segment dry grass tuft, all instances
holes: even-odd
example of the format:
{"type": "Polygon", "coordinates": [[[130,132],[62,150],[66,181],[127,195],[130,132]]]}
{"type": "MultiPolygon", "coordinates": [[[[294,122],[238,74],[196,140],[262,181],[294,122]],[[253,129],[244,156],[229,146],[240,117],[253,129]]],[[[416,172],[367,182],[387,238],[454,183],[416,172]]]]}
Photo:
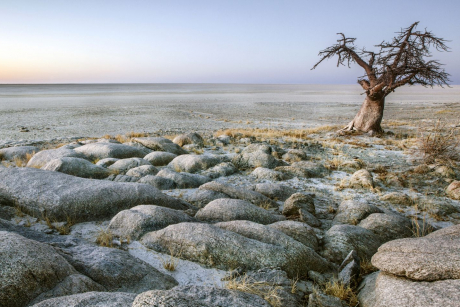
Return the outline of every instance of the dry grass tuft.
{"type": "Polygon", "coordinates": [[[373,266],[370,260],[366,258],[362,258],[360,264],[360,275],[366,275],[374,272],[379,270],[374,266],[373,266]]]}
{"type": "Polygon", "coordinates": [[[118,134],[119,135],[116,135],[114,139],[119,142],[121,143],[125,143],[129,141],[129,137],[128,139],[126,136],[118,134]]]}
{"type": "Polygon", "coordinates": [[[261,297],[268,302],[271,306],[278,307],[282,307],[281,298],[277,292],[283,288],[280,286],[276,286],[270,283],[264,282],[260,282],[253,280],[246,275],[234,278],[228,281],[226,288],[228,289],[240,291],[251,294],[257,295],[261,297]]]}
{"type": "Polygon", "coordinates": [[[179,258],[182,252],[182,248],[179,252],[180,253],[175,253],[170,247],[170,256],[165,259],[161,258],[160,259],[161,263],[162,262],[163,269],[164,268],[169,271],[175,271],[179,262],[179,258]]]}
{"type": "Polygon", "coordinates": [[[16,157],[13,159],[13,163],[18,167],[25,167],[30,160],[33,156],[36,153],[34,152],[30,153],[27,153],[24,158],[16,157]]]}
{"type": "Polygon", "coordinates": [[[333,279],[325,284],[324,287],[324,292],[325,294],[334,296],[339,298],[347,302],[349,306],[357,306],[358,304],[358,299],[357,295],[350,286],[346,286],[337,280],[333,279]]]}
{"type": "Polygon", "coordinates": [[[414,215],[411,219],[412,226],[411,230],[413,235],[413,237],[423,237],[434,231],[434,229],[426,220],[426,214],[423,214],[423,216],[421,220],[420,220],[415,216],[414,215]]]}
{"type": "Polygon", "coordinates": [[[335,158],[326,161],[325,166],[328,170],[338,170],[344,163],[344,159],[341,157],[333,157],[335,158]]]}
{"type": "Polygon", "coordinates": [[[113,239],[114,237],[112,232],[108,229],[103,229],[101,228],[98,233],[98,235],[96,239],[96,243],[101,246],[106,247],[113,247],[113,239]]]}
{"type": "Polygon", "coordinates": [[[143,137],[147,137],[148,135],[148,133],[142,132],[136,132],[133,131],[126,133],[126,137],[128,138],[143,137]]]}

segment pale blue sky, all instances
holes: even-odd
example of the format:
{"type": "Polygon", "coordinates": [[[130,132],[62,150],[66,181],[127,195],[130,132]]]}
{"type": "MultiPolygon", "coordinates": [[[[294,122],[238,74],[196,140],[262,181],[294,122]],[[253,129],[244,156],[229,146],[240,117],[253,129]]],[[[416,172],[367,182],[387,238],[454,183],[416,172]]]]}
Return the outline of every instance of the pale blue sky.
{"type": "Polygon", "coordinates": [[[419,29],[427,28],[437,35],[453,41],[448,44],[453,50],[449,53],[434,53],[433,57],[445,64],[454,84],[460,84],[460,0],[428,1],[424,0],[350,1],[249,1],[203,1],[197,0],[183,1],[167,0],[93,1],[0,0],[0,34],[2,45],[0,49],[0,83],[121,83],[125,82],[192,83],[287,83],[320,84],[334,83],[353,84],[362,72],[360,68],[349,69],[344,67],[336,68],[333,60],[323,64],[313,71],[309,70],[318,59],[318,51],[336,42],[338,31],[357,38],[357,45],[369,48],[383,40],[390,40],[396,31],[420,20],[419,29]]]}

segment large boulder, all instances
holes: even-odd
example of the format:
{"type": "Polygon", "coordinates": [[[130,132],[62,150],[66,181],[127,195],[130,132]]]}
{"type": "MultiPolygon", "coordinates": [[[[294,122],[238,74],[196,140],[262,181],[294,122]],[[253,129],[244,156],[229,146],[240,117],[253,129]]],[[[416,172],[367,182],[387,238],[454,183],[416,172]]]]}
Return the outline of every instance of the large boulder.
{"type": "Polygon", "coordinates": [[[238,169],[230,162],[222,162],[210,168],[203,172],[201,174],[209,177],[213,179],[234,174],[234,173],[238,172],[238,169]]]}
{"type": "Polygon", "coordinates": [[[383,213],[383,211],[377,207],[363,200],[345,200],[339,205],[336,216],[334,217],[333,224],[346,224],[357,225],[360,221],[364,219],[368,216],[373,213],[383,213]]]}
{"type": "Polygon", "coordinates": [[[25,306],[34,301],[39,301],[53,296],[66,295],[89,291],[100,291],[104,289],[103,287],[87,277],[80,274],[61,256],[51,246],[28,239],[20,235],[10,232],[4,231],[0,231],[0,302],[2,306],[25,306]]]}
{"type": "Polygon", "coordinates": [[[347,187],[352,188],[365,188],[370,189],[374,188],[374,183],[373,178],[371,174],[368,170],[364,169],[361,169],[354,173],[349,180],[347,187]]]}
{"type": "Polygon", "coordinates": [[[95,165],[87,160],[79,158],[71,157],[64,157],[62,158],[54,159],[49,162],[44,166],[40,169],[51,171],[55,171],[79,177],[85,178],[89,178],[100,179],[108,177],[113,172],[103,167],[95,165]]]}
{"type": "Polygon", "coordinates": [[[372,231],[375,234],[381,238],[382,243],[397,239],[411,237],[412,235],[412,225],[409,219],[405,217],[394,214],[373,213],[359,223],[358,226],[372,231]]]}
{"type": "Polygon", "coordinates": [[[125,174],[128,170],[141,166],[151,166],[150,162],[141,158],[127,158],[125,159],[121,159],[117,161],[108,167],[108,169],[114,172],[121,174],[125,174]]]}
{"type": "Polygon", "coordinates": [[[204,190],[198,189],[189,194],[185,195],[185,200],[191,204],[199,208],[203,208],[204,207],[209,203],[214,200],[224,198],[230,198],[228,195],[223,193],[217,192],[210,190],[204,190]]]}
{"type": "Polygon", "coordinates": [[[327,231],[323,239],[324,243],[324,249],[322,253],[323,257],[333,262],[340,264],[352,250],[356,251],[361,259],[370,259],[377,251],[377,250],[382,243],[380,238],[371,231],[357,226],[348,225],[334,225],[327,231]]]}
{"type": "Polygon", "coordinates": [[[110,158],[116,158],[121,159],[137,157],[140,158],[144,157],[147,154],[144,150],[130,146],[122,144],[114,143],[102,143],[98,142],[84,145],[75,149],[75,151],[84,155],[87,159],[92,160],[110,158]]]}
{"type": "Polygon", "coordinates": [[[361,307],[386,307],[390,306],[407,307],[453,307],[458,306],[460,299],[460,279],[452,279],[429,282],[417,282],[404,278],[381,272],[375,272],[365,278],[360,287],[362,289],[358,296],[361,307]]]}
{"type": "Polygon", "coordinates": [[[139,138],[134,138],[133,141],[141,144],[146,147],[155,151],[160,151],[169,152],[178,155],[187,154],[188,152],[183,149],[178,145],[174,143],[170,140],[162,137],[143,137],[139,138]]]}
{"type": "Polygon", "coordinates": [[[256,222],[262,224],[270,224],[283,219],[283,216],[277,216],[268,211],[243,200],[229,199],[218,199],[213,201],[212,201],[203,208],[198,211],[195,216],[198,220],[209,222],[234,221],[235,220],[246,220],[256,222]]]}
{"type": "Polygon", "coordinates": [[[271,307],[268,303],[258,296],[254,294],[245,293],[240,291],[200,286],[182,286],[166,291],[157,290],[145,292],[137,296],[131,307],[151,307],[155,306],[162,307],[244,307],[252,307],[256,306],[261,307],[271,307]]]}
{"type": "Polygon", "coordinates": [[[28,155],[32,155],[40,150],[37,147],[33,146],[18,146],[16,147],[12,147],[4,148],[0,149],[0,161],[3,160],[7,160],[12,161],[16,159],[25,160],[27,160],[26,159],[28,155]]]}
{"type": "Polygon", "coordinates": [[[130,238],[130,240],[136,240],[146,233],[152,231],[160,230],[172,224],[175,224],[183,222],[194,222],[196,220],[185,213],[184,212],[168,208],[152,205],[139,205],[128,210],[124,210],[118,213],[110,222],[108,229],[116,236],[124,238],[130,238]]]}
{"type": "Polygon", "coordinates": [[[302,244],[296,245],[299,249],[292,248],[286,249],[284,245],[275,245],[248,238],[237,233],[208,224],[200,223],[181,223],[172,225],[158,231],[148,233],[142,237],[141,241],[146,247],[161,252],[171,253],[185,259],[201,263],[205,265],[227,270],[239,267],[246,269],[259,269],[269,267],[278,267],[285,271],[291,276],[305,276],[309,270],[313,269],[323,272],[330,270],[328,262],[314,253],[309,247],[301,248],[302,244]]]}
{"type": "Polygon", "coordinates": [[[152,165],[143,165],[136,167],[132,168],[128,171],[126,173],[127,176],[138,177],[143,177],[149,175],[156,175],[159,171],[157,168],[152,165]]]}
{"type": "Polygon", "coordinates": [[[242,152],[234,157],[232,161],[234,165],[241,169],[254,168],[259,167],[263,167],[271,169],[284,164],[284,162],[275,158],[272,154],[272,149],[269,145],[252,144],[244,148],[242,152]]]}
{"type": "Polygon", "coordinates": [[[198,133],[194,132],[190,133],[189,133],[176,136],[173,140],[173,144],[174,143],[182,147],[182,146],[192,144],[202,147],[204,146],[204,139],[198,133]]]}
{"type": "Polygon", "coordinates": [[[279,201],[284,201],[287,199],[296,192],[296,190],[288,186],[276,183],[259,183],[254,186],[254,191],[258,192],[272,199],[279,201]]]}
{"type": "Polygon", "coordinates": [[[172,180],[176,184],[176,188],[181,189],[196,188],[211,180],[209,177],[204,176],[196,174],[185,173],[181,173],[165,168],[160,171],[156,176],[172,180]]]}
{"type": "Polygon", "coordinates": [[[146,175],[138,180],[137,182],[151,185],[156,188],[160,190],[168,190],[176,188],[176,183],[172,180],[167,178],[156,176],[150,175],[146,175]]]}
{"type": "Polygon", "coordinates": [[[87,159],[87,157],[81,153],[75,151],[75,150],[62,147],[57,149],[44,150],[39,152],[32,156],[32,157],[27,164],[27,167],[40,168],[44,166],[49,162],[56,159],[67,157],[73,157],[78,158],[87,159]]]}
{"type": "Polygon", "coordinates": [[[313,249],[314,250],[318,250],[318,245],[319,245],[317,236],[313,228],[305,223],[294,221],[285,221],[281,221],[266,225],[272,228],[276,229],[291,237],[301,243],[313,249]]]}
{"type": "Polygon", "coordinates": [[[8,204],[17,206],[30,215],[38,217],[47,217],[51,220],[66,221],[69,217],[76,222],[92,220],[111,217],[120,211],[142,204],[151,204],[184,210],[190,208],[190,205],[178,199],[165,195],[155,188],[149,185],[133,183],[121,183],[102,180],[85,179],[61,173],[29,168],[5,168],[0,170],[0,201],[8,204]]]}
{"type": "Polygon", "coordinates": [[[150,153],[143,158],[148,161],[153,165],[156,166],[164,166],[171,162],[173,159],[177,157],[177,155],[169,152],[157,151],[153,151],[155,152],[150,153]]]}
{"type": "Polygon", "coordinates": [[[201,171],[206,170],[222,162],[228,162],[227,156],[209,155],[196,155],[186,154],[175,157],[167,166],[177,172],[195,173],[201,171]]]}
{"type": "Polygon", "coordinates": [[[202,185],[198,189],[205,190],[209,190],[225,194],[232,198],[244,200],[248,201],[255,205],[265,208],[277,208],[279,207],[277,203],[264,195],[258,192],[243,188],[235,186],[228,184],[221,183],[214,181],[202,185]]]}
{"type": "Polygon", "coordinates": [[[87,292],[85,293],[77,294],[66,296],[59,297],[46,300],[32,306],[33,307],[59,307],[63,306],[70,307],[121,307],[131,306],[137,294],[133,293],[115,292],[87,292]]]}
{"type": "Polygon", "coordinates": [[[316,211],[314,203],[314,195],[299,193],[295,193],[290,196],[284,203],[282,214],[288,216],[295,215],[299,215],[299,210],[302,209],[314,215],[316,211]]]}
{"type": "Polygon", "coordinates": [[[460,279],[460,225],[456,225],[436,231],[424,237],[418,238],[409,238],[396,240],[388,242],[380,247],[372,259],[372,264],[384,272],[420,281],[432,281],[446,279],[460,279]]]}

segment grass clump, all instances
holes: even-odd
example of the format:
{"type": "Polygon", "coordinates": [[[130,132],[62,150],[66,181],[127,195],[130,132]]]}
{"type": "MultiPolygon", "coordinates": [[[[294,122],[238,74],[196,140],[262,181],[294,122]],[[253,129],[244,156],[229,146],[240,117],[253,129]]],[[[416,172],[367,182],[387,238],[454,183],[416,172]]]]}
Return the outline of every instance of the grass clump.
{"type": "Polygon", "coordinates": [[[236,277],[232,279],[227,282],[226,287],[228,289],[240,291],[251,294],[257,295],[261,297],[268,302],[271,306],[278,307],[282,307],[281,298],[277,292],[283,288],[281,286],[273,285],[272,283],[264,282],[260,282],[256,281],[249,277],[245,274],[246,275],[236,277]]]}
{"type": "Polygon", "coordinates": [[[411,229],[413,236],[414,237],[423,237],[434,231],[434,230],[433,226],[429,224],[426,220],[426,214],[423,214],[423,216],[421,220],[420,220],[415,216],[414,215],[411,219],[412,226],[411,229]]]}
{"type": "Polygon", "coordinates": [[[356,293],[350,286],[346,286],[334,278],[325,284],[324,284],[324,288],[323,290],[325,294],[337,297],[342,300],[348,302],[346,303],[350,306],[357,306],[359,302],[358,303],[358,298],[356,293]]]}
{"type": "Polygon", "coordinates": [[[179,262],[179,258],[182,252],[182,248],[179,252],[180,253],[175,253],[173,249],[171,247],[170,250],[170,256],[165,259],[164,258],[160,258],[163,268],[169,271],[175,271],[179,262]]]}
{"type": "Polygon", "coordinates": [[[98,233],[98,235],[96,239],[96,243],[101,246],[105,247],[109,247],[112,248],[113,246],[113,239],[114,237],[112,232],[108,229],[103,229],[101,228],[98,233]]]}

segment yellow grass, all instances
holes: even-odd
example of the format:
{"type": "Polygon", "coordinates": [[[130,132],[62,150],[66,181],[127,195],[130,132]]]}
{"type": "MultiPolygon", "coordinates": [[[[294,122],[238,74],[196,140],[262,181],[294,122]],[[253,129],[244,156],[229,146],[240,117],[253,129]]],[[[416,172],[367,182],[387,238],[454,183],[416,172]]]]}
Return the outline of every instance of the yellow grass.
{"type": "Polygon", "coordinates": [[[356,294],[350,286],[346,286],[344,285],[340,282],[334,279],[325,284],[324,286],[324,290],[325,294],[334,296],[339,298],[347,302],[349,306],[357,306],[358,304],[358,299],[356,294]]]}
{"type": "Polygon", "coordinates": [[[276,286],[270,283],[264,282],[258,282],[253,280],[246,275],[243,276],[243,277],[231,279],[226,285],[227,289],[235,290],[257,295],[261,297],[268,302],[271,306],[278,307],[282,307],[281,302],[281,298],[277,292],[283,288],[280,286],[276,286]]]}
{"type": "Polygon", "coordinates": [[[244,138],[248,137],[265,138],[277,138],[284,137],[305,138],[312,134],[316,134],[321,133],[334,131],[338,130],[342,126],[323,126],[319,127],[305,129],[292,129],[284,130],[286,129],[253,128],[255,129],[246,128],[219,130],[214,134],[216,137],[223,134],[228,136],[235,137],[240,137],[244,138]]]}
{"type": "Polygon", "coordinates": [[[108,229],[100,229],[98,233],[98,235],[96,239],[96,243],[101,246],[106,247],[113,247],[113,236],[112,232],[108,229]]]}

